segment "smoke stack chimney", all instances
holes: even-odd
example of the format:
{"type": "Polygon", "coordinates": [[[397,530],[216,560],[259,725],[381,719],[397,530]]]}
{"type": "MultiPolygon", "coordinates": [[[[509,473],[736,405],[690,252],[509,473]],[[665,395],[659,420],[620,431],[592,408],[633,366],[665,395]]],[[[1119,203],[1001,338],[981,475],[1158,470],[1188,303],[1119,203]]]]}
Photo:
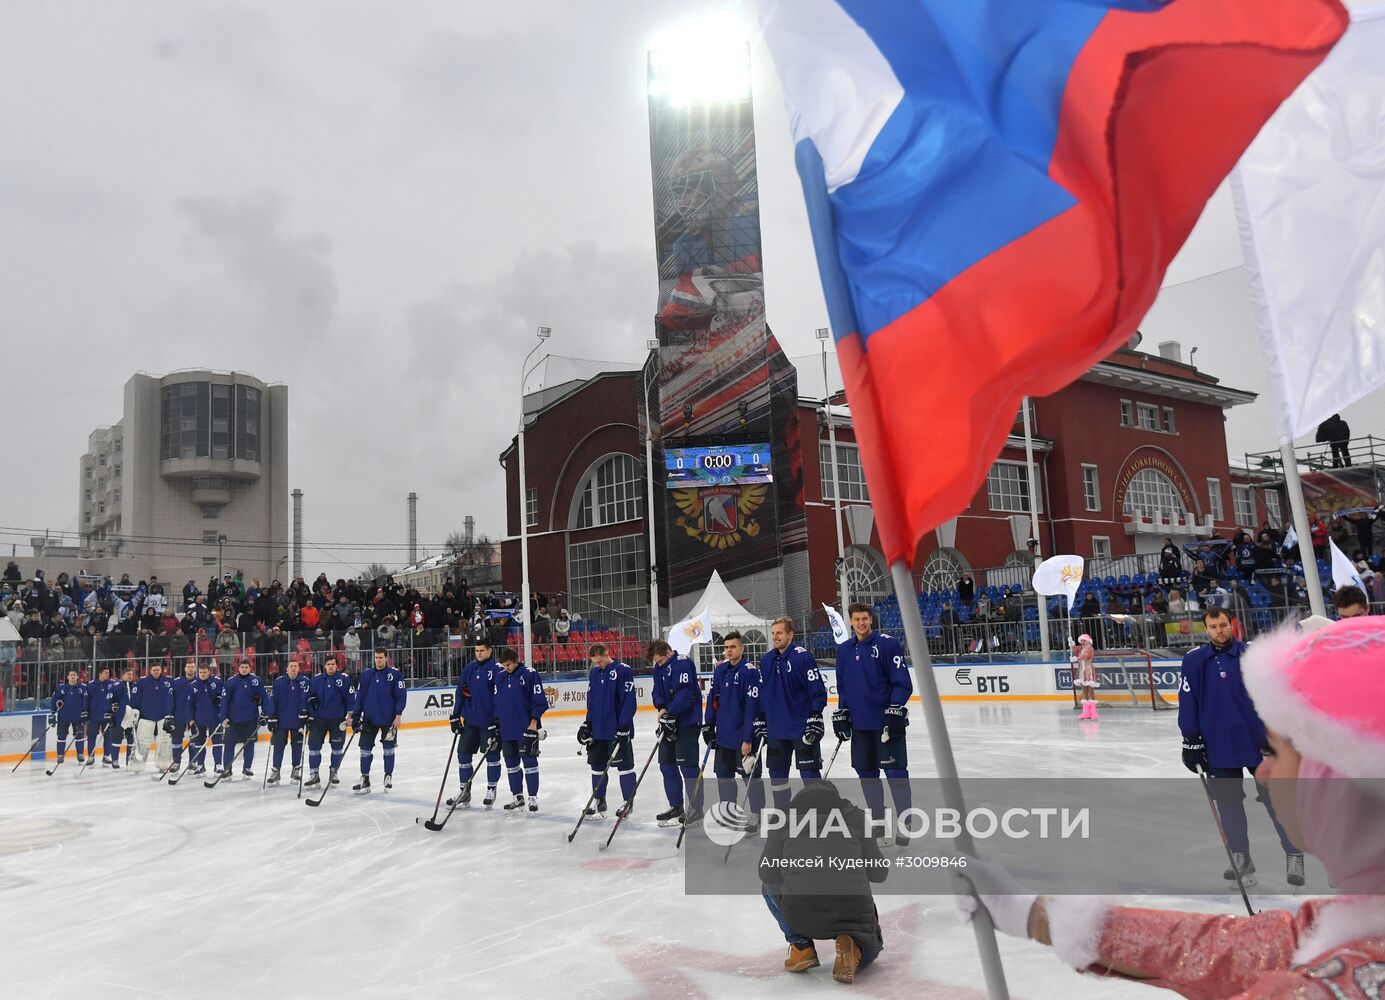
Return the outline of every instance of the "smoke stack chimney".
{"type": "Polygon", "coordinates": [[[474,544],[474,517],[471,515],[467,515],[464,520],[464,536],[468,548],[474,544]]]}
{"type": "Polygon", "coordinates": [[[1175,362],[1182,363],[1180,341],[1172,340],[1159,342],[1158,349],[1161,358],[1175,362]]]}
{"type": "Polygon", "coordinates": [[[414,492],[410,492],[407,497],[408,525],[408,543],[409,563],[414,566],[417,562],[417,507],[418,495],[414,492]]]}
{"type": "Polygon", "coordinates": [[[303,570],[303,491],[299,489],[294,489],[291,494],[293,499],[293,524],[292,571],[294,577],[302,577],[303,570]]]}

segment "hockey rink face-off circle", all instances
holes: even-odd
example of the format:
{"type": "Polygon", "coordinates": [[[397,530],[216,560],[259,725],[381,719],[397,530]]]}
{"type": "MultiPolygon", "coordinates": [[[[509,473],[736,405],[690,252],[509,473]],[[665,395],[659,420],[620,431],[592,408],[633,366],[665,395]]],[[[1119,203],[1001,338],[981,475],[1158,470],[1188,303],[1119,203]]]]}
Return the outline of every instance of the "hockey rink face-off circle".
{"type": "MultiPolygon", "coordinates": [[[[840,990],[826,969],[795,977],[783,972],[784,942],[758,896],[686,896],[676,828],[657,829],[653,816],[667,805],[654,767],[608,852],[599,850],[615,819],[587,820],[571,845],[566,840],[590,791],[590,772],[576,742],[577,717],[545,719],[538,815],[459,808],[441,832],[429,832],[415,820],[431,817],[452,735],[445,727],[401,731],[393,791],[381,792],[378,753],[372,794],[352,795],[359,760],[353,749],[320,809],[307,809],[289,781],[261,791],[268,744],[257,745],[253,780],[236,775],[210,790],[190,778],[173,787],[127,771],[61,769],[49,779],[38,764],[0,778],[0,997],[196,998],[235,995],[265,1000],[316,997],[435,998],[441,994],[516,997],[802,997],[805,990],[840,990]]],[[[962,777],[1066,775],[1076,759],[1101,776],[1183,776],[1173,713],[1104,711],[1100,722],[1078,724],[1070,707],[1053,704],[948,704],[946,711],[962,777]]],[[[873,997],[977,997],[981,976],[971,930],[957,922],[950,898],[879,896],[886,951],[854,987],[873,997]]],[[[1043,947],[1004,937],[1001,943],[1014,996],[1032,998],[1139,997],[1146,988],[1068,974],[1043,947]]],[[[910,729],[911,761],[920,777],[933,773],[922,726],[910,729]]],[[[1229,900],[1150,900],[1146,902],[1235,913],[1229,900]]],[[[652,747],[653,716],[636,716],[636,756],[652,747]]],[[[851,776],[845,748],[831,776],[851,776]]],[[[458,787],[453,765],[444,799],[458,787]]]]}

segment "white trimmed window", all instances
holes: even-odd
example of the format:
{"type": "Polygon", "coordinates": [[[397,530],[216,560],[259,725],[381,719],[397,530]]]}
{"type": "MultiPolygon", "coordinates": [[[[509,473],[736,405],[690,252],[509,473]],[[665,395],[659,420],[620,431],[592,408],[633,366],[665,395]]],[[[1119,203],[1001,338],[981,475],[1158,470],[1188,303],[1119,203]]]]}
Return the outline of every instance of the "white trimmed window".
{"type": "Polygon", "coordinates": [[[1023,463],[1002,460],[994,463],[988,474],[987,481],[989,510],[1001,512],[1029,513],[1031,509],[1027,473],[1023,463]]]}
{"type": "Polygon", "coordinates": [[[1275,490],[1266,490],[1263,495],[1269,522],[1273,526],[1278,527],[1283,524],[1280,501],[1280,496],[1275,490]]]}
{"type": "Polygon", "coordinates": [[[1246,485],[1232,484],[1231,489],[1235,522],[1239,527],[1255,527],[1255,511],[1253,495],[1250,487],[1246,485]]]}
{"type": "Polygon", "coordinates": [[[1085,510],[1091,512],[1101,511],[1100,501],[1099,472],[1097,465],[1082,464],[1082,476],[1085,510]]]}
{"type": "Polygon", "coordinates": [[[1162,407],[1162,428],[1164,432],[1171,434],[1176,433],[1176,422],[1173,408],[1169,407],[1162,407]]]}
{"type": "Polygon", "coordinates": [[[1124,504],[1123,513],[1127,515],[1137,515],[1151,518],[1161,516],[1167,518],[1180,517],[1187,512],[1175,484],[1166,476],[1155,469],[1142,469],[1133,476],[1127,489],[1124,504]]]}
{"type": "Polygon", "coordinates": [[[1153,404],[1137,403],[1136,408],[1136,422],[1139,429],[1154,431],[1160,430],[1160,415],[1159,408],[1153,404]]]}
{"type": "Polygon", "coordinates": [[[1214,521],[1219,522],[1224,520],[1224,511],[1221,484],[1219,479],[1209,477],[1207,481],[1209,504],[1209,511],[1214,521]]]}
{"type": "Polygon", "coordinates": [[[643,504],[641,470],[634,457],[627,454],[616,454],[608,457],[590,471],[578,492],[579,504],[575,528],[586,528],[635,520],[641,516],[643,504]]]}
{"type": "Polygon", "coordinates": [[[1092,536],[1092,556],[1094,560],[1098,559],[1109,560],[1111,556],[1111,546],[1109,536],[1092,536]]]}
{"type": "Polygon", "coordinates": [[[1134,426],[1134,413],[1132,400],[1120,400],[1120,424],[1124,427],[1130,427],[1134,426]]]}
{"type": "Polygon", "coordinates": [[[526,526],[530,528],[538,527],[539,521],[538,488],[530,487],[526,489],[525,507],[526,511],[526,526]]]}
{"type": "MultiPolygon", "coordinates": [[[[853,444],[845,444],[839,441],[836,445],[837,466],[836,481],[841,484],[841,500],[870,501],[869,493],[859,455],[859,448],[853,444]]],[[[830,441],[820,441],[820,463],[823,499],[831,501],[836,499],[833,482],[830,441]]]]}

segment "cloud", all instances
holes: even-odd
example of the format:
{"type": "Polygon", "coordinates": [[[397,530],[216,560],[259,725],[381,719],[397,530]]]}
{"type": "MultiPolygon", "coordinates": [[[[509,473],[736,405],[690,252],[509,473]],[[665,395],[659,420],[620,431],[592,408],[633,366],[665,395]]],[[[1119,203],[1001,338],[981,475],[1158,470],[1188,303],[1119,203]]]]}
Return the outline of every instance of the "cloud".
{"type": "Polygon", "coordinates": [[[215,260],[259,303],[263,328],[287,345],[298,344],[321,337],[332,323],[338,295],[337,283],[330,262],[331,242],[323,233],[292,234],[285,231],[286,200],[276,193],[263,193],[232,199],[207,197],[182,199],[176,204],[193,226],[197,244],[209,248],[215,260]]]}

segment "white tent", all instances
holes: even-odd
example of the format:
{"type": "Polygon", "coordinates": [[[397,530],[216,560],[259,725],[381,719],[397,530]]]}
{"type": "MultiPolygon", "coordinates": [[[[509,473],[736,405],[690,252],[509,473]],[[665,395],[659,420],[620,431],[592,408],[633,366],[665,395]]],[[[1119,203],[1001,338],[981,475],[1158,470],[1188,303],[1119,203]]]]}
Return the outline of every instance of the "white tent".
{"type": "Polygon", "coordinates": [[[695,617],[705,610],[709,611],[712,630],[719,633],[735,629],[753,628],[767,632],[769,621],[753,614],[744,608],[732,595],[718,573],[714,570],[704,591],[693,605],[694,610],[689,617],[695,617]]]}

